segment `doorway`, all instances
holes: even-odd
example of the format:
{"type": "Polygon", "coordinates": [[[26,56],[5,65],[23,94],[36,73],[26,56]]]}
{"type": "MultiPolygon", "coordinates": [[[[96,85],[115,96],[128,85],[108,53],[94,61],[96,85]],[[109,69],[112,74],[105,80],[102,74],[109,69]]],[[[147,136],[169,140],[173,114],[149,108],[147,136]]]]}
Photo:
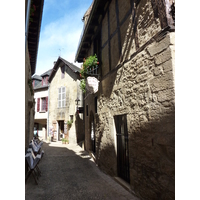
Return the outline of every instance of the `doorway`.
{"type": "Polygon", "coordinates": [[[129,152],[128,139],[127,120],[127,116],[125,115],[116,115],[118,116],[114,116],[116,130],[117,144],[117,166],[118,176],[127,182],[130,183],[130,179],[129,160],[129,152]]]}
{"type": "Polygon", "coordinates": [[[59,120],[58,123],[58,141],[60,141],[63,137],[64,139],[64,120],[59,120]]]}

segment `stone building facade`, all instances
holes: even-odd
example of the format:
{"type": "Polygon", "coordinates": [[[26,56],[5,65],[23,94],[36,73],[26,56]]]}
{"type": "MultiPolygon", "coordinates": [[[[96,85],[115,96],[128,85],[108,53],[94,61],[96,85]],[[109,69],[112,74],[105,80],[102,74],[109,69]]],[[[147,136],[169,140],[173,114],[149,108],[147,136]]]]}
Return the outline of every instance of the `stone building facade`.
{"type": "Polygon", "coordinates": [[[38,76],[39,75],[34,75],[32,78],[33,82],[34,94],[35,104],[35,108],[34,127],[34,134],[37,135],[44,140],[47,140],[47,128],[48,110],[48,103],[49,101],[48,96],[49,82],[48,80],[50,75],[52,71],[52,69],[51,69],[38,76]]]}
{"type": "Polygon", "coordinates": [[[150,0],[127,1],[121,0],[103,1],[95,0],[88,19],[87,23],[76,54],[76,61],[81,62],[84,57],[86,58],[91,55],[97,54],[100,64],[99,71],[100,76],[99,91],[95,94],[86,94],[85,103],[85,147],[87,151],[92,151],[95,161],[102,170],[112,176],[118,176],[130,184],[131,188],[140,199],[175,199],[175,81],[175,20],[173,11],[174,3],[171,1],[164,1],[160,0],[156,1],[150,0]]]}
{"type": "MultiPolygon", "coordinates": [[[[84,137],[84,130],[80,133],[75,130],[77,130],[76,121],[76,113],[77,109],[76,102],[77,97],[82,101],[82,93],[79,86],[79,76],[80,68],[79,68],[60,57],[59,57],[56,62],[50,75],[49,80],[49,122],[48,120],[49,132],[51,128],[53,130],[55,140],[60,140],[64,136],[63,134],[68,134],[69,143],[76,143],[82,136],[82,141],[84,137]],[[71,120],[73,121],[72,126],[69,131],[69,133],[67,133],[67,121],[71,120]]],[[[79,119],[79,123],[81,124],[83,120],[79,119]]]]}
{"type": "Polygon", "coordinates": [[[28,48],[27,49],[27,50],[25,62],[25,153],[27,149],[30,141],[33,137],[34,118],[35,111],[34,108],[35,105],[33,93],[32,94],[31,88],[30,86],[32,85],[31,78],[31,68],[29,59],[28,48]]]}

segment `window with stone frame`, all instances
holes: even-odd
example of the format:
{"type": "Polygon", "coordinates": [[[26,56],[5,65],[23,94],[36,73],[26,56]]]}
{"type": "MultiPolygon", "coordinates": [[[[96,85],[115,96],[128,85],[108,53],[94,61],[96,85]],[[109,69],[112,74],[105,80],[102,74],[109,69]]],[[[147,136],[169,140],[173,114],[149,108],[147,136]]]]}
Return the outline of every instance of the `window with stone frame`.
{"type": "Polygon", "coordinates": [[[65,87],[61,87],[59,88],[58,89],[58,108],[61,108],[66,106],[66,91],[65,87]]]}

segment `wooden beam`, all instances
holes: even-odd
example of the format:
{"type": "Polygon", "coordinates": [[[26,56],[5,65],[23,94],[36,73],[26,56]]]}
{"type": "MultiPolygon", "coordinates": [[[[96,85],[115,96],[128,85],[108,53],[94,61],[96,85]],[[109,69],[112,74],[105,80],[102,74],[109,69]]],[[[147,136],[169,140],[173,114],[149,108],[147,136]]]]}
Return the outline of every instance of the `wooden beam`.
{"type": "Polygon", "coordinates": [[[134,3],[133,12],[133,25],[134,29],[133,27],[134,31],[134,35],[135,43],[136,51],[139,47],[139,42],[137,30],[137,25],[136,10],[136,5],[138,4],[134,3]]]}
{"type": "Polygon", "coordinates": [[[111,71],[111,52],[110,37],[110,15],[109,17],[110,14],[109,9],[108,7],[107,13],[108,27],[108,47],[109,61],[109,71],[111,71]]]}
{"type": "Polygon", "coordinates": [[[119,11],[118,0],[115,0],[116,15],[117,17],[117,26],[118,38],[118,42],[119,56],[120,58],[122,46],[121,43],[121,34],[120,30],[119,15],[119,11]]]}

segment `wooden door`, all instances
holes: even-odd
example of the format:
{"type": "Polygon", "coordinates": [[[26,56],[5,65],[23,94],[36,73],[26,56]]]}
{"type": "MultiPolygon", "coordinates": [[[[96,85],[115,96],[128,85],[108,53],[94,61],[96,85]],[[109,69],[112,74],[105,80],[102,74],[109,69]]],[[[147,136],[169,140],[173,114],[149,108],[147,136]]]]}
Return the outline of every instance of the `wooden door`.
{"type": "Polygon", "coordinates": [[[127,119],[126,115],[118,115],[114,117],[116,129],[117,145],[117,164],[118,176],[120,177],[129,183],[130,183],[130,179],[129,164],[129,154],[128,139],[127,120],[127,119]]]}

